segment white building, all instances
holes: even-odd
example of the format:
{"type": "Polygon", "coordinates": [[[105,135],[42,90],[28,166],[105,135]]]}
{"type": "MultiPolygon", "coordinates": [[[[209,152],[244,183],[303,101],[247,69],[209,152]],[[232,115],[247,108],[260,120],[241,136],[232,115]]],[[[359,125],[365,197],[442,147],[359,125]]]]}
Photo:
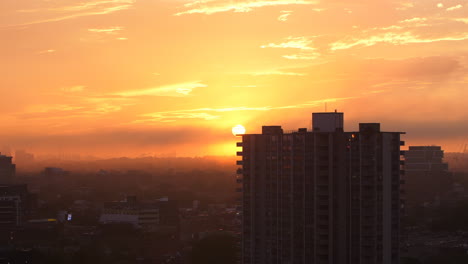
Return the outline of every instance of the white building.
{"type": "Polygon", "coordinates": [[[124,201],[126,202],[116,202],[106,203],[103,209],[99,220],[101,224],[120,223],[126,223],[130,224],[136,228],[141,228],[145,229],[150,230],[154,229],[159,223],[159,208],[157,203],[144,203],[130,202],[124,201]]]}

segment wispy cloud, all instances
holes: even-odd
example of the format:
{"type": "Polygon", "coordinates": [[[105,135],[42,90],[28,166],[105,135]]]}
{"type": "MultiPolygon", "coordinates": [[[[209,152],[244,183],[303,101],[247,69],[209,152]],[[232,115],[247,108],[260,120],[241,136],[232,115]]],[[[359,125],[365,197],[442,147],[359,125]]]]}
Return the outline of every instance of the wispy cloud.
{"type": "Polygon", "coordinates": [[[381,27],[375,27],[362,31],[365,33],[373,32],[386,31],[394,31],[401,30],[409,28],[416,28],[421,27],[430,26],[430,23],[434,23],[434,21],[429,22],[427,18],[423,17],[412,17],[414,18],[410,18],[398,21],[398,24],[381,27]]]}
{"type": "Polygon", "coordinates": [[[388,32],[386,33],[381,33],[367,37],[361,38],[355,38],[348,40],[344,40],[335,42],[330,44],[330,48],[332,51],[341,50],[352,48],[356,46],[365,46],[367,47],[375,45],[379,43],[384,43],[396,45],[412,44],[417,43],[428,43],[444,41],[453,41],[468,40],[468,33],[464,32],[448,36],[428,38],[419,36],[411,32],[403,32],[399,33],[395,32],[388,32]]]}
{"type": "Polygon", "coordinates": [[[246,0],[242,1],[220,0],[212,0],[208,1],[196,1],[189,4],[183,6],[190,9],[174,14],[177,16],[189,14],[206,14],[208,15],[216,13],[232,11],[235,12],[250,12],[256,8],[259,8],[269,6],[299,5],[307,5],[316,4],[316,1],[304,0],[246,0]]]}
{"type": "Polygon", "coordinates": [[[462,4],[458,4],[458,5],[447,8],[446,11],[451,11],[455,10],[460,9],[464,6],[460,5],[462,4]]]}
{"type": "Polygon", "coordinates": [[[117,105],[109,103],[102,103],[95,105],[69,105],[65,104],[47,105],[36,105],[34,108],[22,113],[17,114],[16,117],[22,119],[44,119],[51,120],[66,119],[84,117],[95,117],[98,115],[103,115],[107,114],[121,110],[123,105],[117,105]]]}
{"type": "Polygon", "coordinates": [[[404,80],[393,80],[395,81],[391,81],[380,83],[375,84],[370,87],[377,88],[386,88],[388,89],[383,89],[367,92],[370,93],[377,93],[386,92],[391,90],[400,88],[400,89],[404,88],[405,89],[424,89],[428,87],[428,86],[432,84],[431,82],[422,81],[404,80]]]}
{"type": "Polygon", "coordinates": [[[287,59],[296,60],[311,60],[320,57],[320,53],[318,53],[316,48],[311,46],[313,44],[313,40],[317,36],[309,37],[303,37],[305,36],[297,37],[293,37],[291,36],[286,38],[284,42],[280,43],[271,43],[261,46],[261,48],[270,48],[293,49],[298,49],[302,52],[295,54],[283,55],[282,57],[287,59]]]}
{"type": "Polygon", "coordinates": [[[219,0],[197,0],[184,4],[185,7],[190,7],[206,4],[206,3],[218,1],[219,0]]]}
{"type": "Polygon", "coordinates": [[[24,13],[31,13],[49,11],[60,12],[79,11],[90,10],[99,7],[116,4],[132,4],[136,2],[136,0],[102,0],[100,1],[91,1],[78,3],[74,5],[63,6],[51,7],[47,8],[27,9],[17,10],[17,12],[24,13]]]}
{"type": "Polygon", "coordinates": [[[100,1],[94,1],[84,2],[78,3],[74,5],[63,6],[59,6],[48,8],[43,8],[22,10],[18,10],[17,12],[24,13],[40,13],[45,14],[49,16],[49,18],[16,24],[10,25],[8,26],[24,26],[44,23],[55,22],[71,19],[88,16],[99,15],[104,15],[131,8],[136,1],[137,0],[104,0],[100,1]]]}
{"type": "Polygon", "coordinates": [[[262,45],[261,48],[283,48],[292,49],[311,50],[315,50],[315,48],[308,46],[313,43],[312,39],[308,37],[293,37],[291,36],[286,38],[284,42],[278,44],[274,43],[270,43],[265,45],[262,45]]]}
{"type": "Polygon", "coordinates": [[[118,26],[114,26],[116,27],[102,28],[94,28],[88,29],[89,32],[98,33],[108,34],[113,35],[117,34],[125,28],[118,26]]]}
{"type": "Polygon", "coordinates": [[[16,114],[15,117],[22,119],[33,119],[54,120],[54,122],[60,120],[69,120],[72,118],[85,118],[102,116],[122,110],[124,107],[133,105],[137,102],[132,98],[127,98],[107,96],[93,96],[81,94],[86,87],[82,85],[61,88],[62,91],[69,93],[68,98],[72,98],[74,99],[72,103],[55,104],[37,104],[29,106],[26,110],[16,114]]]}
{"type": "Polygon", "coordinates": [[[134,123],[157,122],[174,122],[181,119],[199,119],[209,121],[221,118],[222,113],[231,112],[254,111],[265,111],[285,109],[295,109],[319,106],[327,102],[334,102],[359,98],[358,96],[354,97],[328,98],[317,100],[309,101],[302,103],[293,105],[273,106],[251,107],[240,106],[240,107],[211,108],[198,108],[194,109],[180,110],[156,112],[142,115],[142,119],[134,121],[134,123]]]}
{"type": "Polygon", "coordinates": [[[451,20],[454,20],[452,21],[462,22],[466,24],[468,24],[468,18],[455,18],[451,20]]]}
{"type": "Polygon", "coordinates": [[[277,70],[272,70],[274,71],[269,71],[259,72],[251,73],[251,75],[256,76],[274,75],[278,75],[295,76],[305,76],[308,74],[302,73],[292,72],[288,72],[277,70]]]}
{"type": "Polygon", "coordinates": [[[406,10],[410,8],[414,7],[414,4],[410,2],[403,2],[402,4],[401,2],[399,7],[396,7],[397,10],[406,10]]]}
{"type": "Polygon", "coordinates": [[[78,92],[82,92],[86,87],[87,86],[79,85],[74,85],[76,86],[65,87],[61,88],[62,91],[67,92],[73,92],[71,93],[78,92]]]}
{"type": "Polygon", "coordinates": [[[406,19],[398,22],[401,23],[407,23],[422,22],[427,21],[427,18],[415,17],[414,18],[406,19]]]}
{"type": "Polygon", "coordinates": [[[57,50],[51,49],[47,49],[49,50],[43,50],[38,52],[38,54],[46,54],[53,53],[57,50]]]}
{"type": "Polygon", "coordinates": [[[313,8],[312,11],[317,12],[321,12],[326,10],[328,9],[322,8],[313,8]]]}
{"type": "Polygon", "coordinates": [[[218,119],[221,117],[219,113],[225,112],[240,111],[265,111],[269,110],[268,107],[255,108],[249,107],[231,107],[227,108],[202,108],[183,110],[168,111],[156,112],[142,115],[143,119],[134,121],[134,123],[157,122],[174,122],[181,119],[190,119],[213,120],[218,119]]]}
{"type": "Polygon", "coordinates": [[[388,92],[388,90],[370,90],[372,91],[364,92],[366,94],[377,94],[381,93],[388,92]]]}
{"type": "Polygon", "coordinates": [[[132,90],[114,93],[114,95],[126,97],[149,96],[160,96],[179,97],[188,96],[194,89],[199,88],[206,87],[208,86],[199,82],[201,81],[197,81],[193,82],[189,82],[177,84],[163,86],[152,88],[137,90],[132,90]]]}
{"type": "Polygon", "coordinates": [[[256,85],[234,85],[230,87],[237,88],[255,88],[258,86],[256,85]]]}
{"type": "Polygon", "coordinates": [[[283,55],[284,58],[292,60],[313,60],[318,58],[319,56],[320,58],[320,53],[316,52],[310,52],[306,53],[303,53],[287,55],[283,55]]]}
{"type": "Polygon", "coordinates": [[[292,13],[292,11],[281,11],[281,15],[278,18],[278,20],[283,22],[287,21],[289,17],[292,13]]]}

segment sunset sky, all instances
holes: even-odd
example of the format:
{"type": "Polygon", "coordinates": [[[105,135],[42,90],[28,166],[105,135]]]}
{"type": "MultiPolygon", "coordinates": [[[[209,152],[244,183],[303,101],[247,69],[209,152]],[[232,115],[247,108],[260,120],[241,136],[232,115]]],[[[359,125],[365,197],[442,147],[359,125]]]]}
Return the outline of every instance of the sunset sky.
{"type": "Polygon", "coordinates": [[[312,112],[336,109],[345,113],[345,130],[355,130],[359,122],[380,122],[384,131],[407,131],[404,138],[408,145],[441,145],[446,151],[460,151],[468,140],[468,1],[394,0],[191,0],[0,0],[0,146],[9,146],[13,149],[26,149],[35,153],[76,153],[99,156],[135,156],[177,152],[177,156],[198,155],[234,155],[236,138],[231,134],[231,128],[238,124],[244,125],[249,133],[259,133],[262,125],[281,125],[287,130],[310,126],[312,112]]]}

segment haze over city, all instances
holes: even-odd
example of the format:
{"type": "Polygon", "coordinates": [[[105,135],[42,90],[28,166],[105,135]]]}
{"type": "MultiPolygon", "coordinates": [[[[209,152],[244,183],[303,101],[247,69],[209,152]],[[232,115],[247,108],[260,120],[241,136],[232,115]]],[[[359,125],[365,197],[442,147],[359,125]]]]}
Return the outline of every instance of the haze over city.
{"type": "Polygon", "coordinates": [[[407,131],[405,138],[408,145],[441,144],[447,152],[461,151],[465,143],[468,120],[466,106],[468,75],[468,8],[465,1],[399,0],[318,1],[308,0],[208,0],[202,1],[166,0],[102,0],[98,1],[2,0],[0,4],[1,62],[0,144],[43,154],[70,153],[110,157],[119,156],[160,155],[164,153],[176,153],[181,156],[234,155],[236,139],[230,129],[240,123],[247,128],[247,133],[258,133],[262,124],[281,124],[285,128],[310,127],[310,113],[336,109],[346,114],[346,130],[355,130],[357,122],[381,122],[383,131],[407,131]]]}

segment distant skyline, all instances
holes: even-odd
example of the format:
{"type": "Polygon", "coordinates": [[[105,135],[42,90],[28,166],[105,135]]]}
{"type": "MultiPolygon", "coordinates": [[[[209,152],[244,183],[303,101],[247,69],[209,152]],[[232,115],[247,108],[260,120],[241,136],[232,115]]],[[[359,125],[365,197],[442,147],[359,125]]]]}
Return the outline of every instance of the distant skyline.
{"type": "Polygon", "coordinates": [[[143,153],[175,153],[179,156],[234,155],[236,138],[232,135],[231,128],[241,123],[249,133],[259,133],[262,125],[281,125],[285,129],[310,126],[311,113],[337,109],[345,114],[345,130],[357,130],[358,122],[381,122],[383,131],[405,131],[406,145],[440,145],[447,152],[461,151],[468,142],[468,113],[466,105],[468,94],[468,7],[467,1],[395,0],[318,1],[312,0],[98,0],[83,1],[69,0],[1,0],[0,5],[0,72],[0,146],[6,145],[38,154],[73,153],[96,156],[138,156],[143,153]]]}

